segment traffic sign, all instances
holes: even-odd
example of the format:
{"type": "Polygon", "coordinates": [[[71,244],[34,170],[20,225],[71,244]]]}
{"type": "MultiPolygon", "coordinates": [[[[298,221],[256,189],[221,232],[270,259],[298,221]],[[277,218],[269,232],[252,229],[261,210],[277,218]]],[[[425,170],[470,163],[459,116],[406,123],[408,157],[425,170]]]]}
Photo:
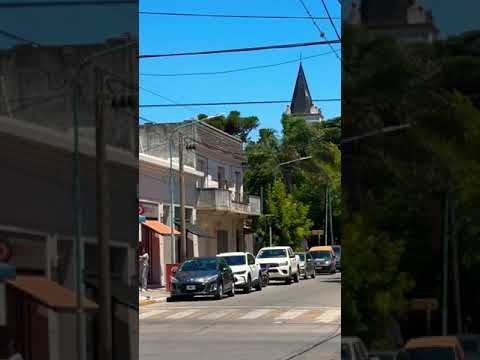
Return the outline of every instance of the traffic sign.
{"type": "Polygon", "coordinates": [[[143,206],[140,204],[139,207],[139,215],[143,215],[145,211],[143,206]]]}

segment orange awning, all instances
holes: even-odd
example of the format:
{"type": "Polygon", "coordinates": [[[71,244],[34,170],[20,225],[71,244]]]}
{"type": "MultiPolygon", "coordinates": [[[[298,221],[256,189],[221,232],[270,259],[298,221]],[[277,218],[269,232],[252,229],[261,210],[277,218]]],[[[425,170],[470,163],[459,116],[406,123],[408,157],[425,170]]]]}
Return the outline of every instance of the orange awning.
{"type": "MultiPolygon", "coordinates": [[[[7,280],[7,284],[19,290],[32,298],[37,302],[47,307],[60,312],[72,312],[76,310],[76,294],[70,290],[44,277],[36,276],[17,275],[15,279],[7,280]]],[[[85,311],[90,311],[98,309],[98,305],[85,297],[83,300],[83,306],[85,311]]]]}
{"type": "MultiPolygon", "coordinates": [[[[172,230],[171,227],[154,220],[147,220],[142,224],[144,225],[161,235],[170,235],[172,230]]],[[[175,235],[179,235],[181,234],[177,230],[173,229],[173,234],[175,235]]]]}

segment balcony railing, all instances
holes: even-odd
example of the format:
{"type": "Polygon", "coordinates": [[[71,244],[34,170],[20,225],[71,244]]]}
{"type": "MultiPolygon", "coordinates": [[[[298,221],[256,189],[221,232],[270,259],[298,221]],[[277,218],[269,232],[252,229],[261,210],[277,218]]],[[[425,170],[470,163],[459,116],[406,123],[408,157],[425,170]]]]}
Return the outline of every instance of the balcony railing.
{"type": "Polygon", "coordinates": [[[248,215],[260,215],[260,199],[258,196],[246,195],[242,197],[237,196],[230,190],[214,188],[204,188],[202,189],[198,189],[199,193],[197,208],[199,210],[226,211],[248,215]]]}

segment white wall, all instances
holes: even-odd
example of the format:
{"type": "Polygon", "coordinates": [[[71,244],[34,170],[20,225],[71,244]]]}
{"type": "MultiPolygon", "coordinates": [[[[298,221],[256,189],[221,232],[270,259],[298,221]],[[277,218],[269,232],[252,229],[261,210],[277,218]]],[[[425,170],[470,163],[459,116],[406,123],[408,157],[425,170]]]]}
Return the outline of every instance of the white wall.
{"type": "Polygon", "coordinates": [[[237,251],[236,234],[236,230],[239,230],[241,238],[243,238],[243,224],[244,218],[232,213],[215,213],[208,211],[197,211],[198,223],[204,232],[210,236],[209,238],[204,238],[200,237],[198,240],[199,256],[213,256],[217,254],[217,230],[223,230],[228,232],[228,243],[229,251],[237,251]]]}

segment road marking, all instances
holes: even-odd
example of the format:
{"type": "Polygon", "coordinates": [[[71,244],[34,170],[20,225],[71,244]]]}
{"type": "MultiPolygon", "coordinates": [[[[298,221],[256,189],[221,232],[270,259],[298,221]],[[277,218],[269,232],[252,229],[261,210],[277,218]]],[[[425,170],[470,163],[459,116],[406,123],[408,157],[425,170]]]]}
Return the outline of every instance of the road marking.
{"type": "Polygon", "coordinates": [[[217,320],[233,312],[233,310],[224,310],[222,311],[214,312],[201,317],[200,318],[200,319],[205,320],[217,320]]]}
{"type": "Polygon", "coordinates": [[[258,309],[249,312],[241,317],[240,318],[240,319],[245,320],[247,319],[250,320],[256,319],[269,313],[273,310],[269,309],[258,309]]]}
{"type": "Polygon", "coordinates": [[[139,318],[140,320],[144,319],[160,314],[167,312],[169,310],[151,310],[153,311],[149,311],[139,314],[139,318]]]}
{"type": "Polygon", "coordinates": [[[291,320],[296,318],[308,312],[308,310],[290,310],[288,311],[283,313],[279,316],[276,317],[275,320],[291,320]]]}
{"type": "Polygon", "coordinates": [[[326,311],[315,319],[315,322],[318,323],[329,323],[340,320],[341,316],[341,314],[340,310],[328,310],[326,311]]]}
{"type": "Polygon", "coordinates": [[[199,311],[198,309],[191,309],[193,310],[189,310],[181,312],[176,313],[171,315],[166,318],[168,319],[182,319],[195,313],[199,311]]]}

